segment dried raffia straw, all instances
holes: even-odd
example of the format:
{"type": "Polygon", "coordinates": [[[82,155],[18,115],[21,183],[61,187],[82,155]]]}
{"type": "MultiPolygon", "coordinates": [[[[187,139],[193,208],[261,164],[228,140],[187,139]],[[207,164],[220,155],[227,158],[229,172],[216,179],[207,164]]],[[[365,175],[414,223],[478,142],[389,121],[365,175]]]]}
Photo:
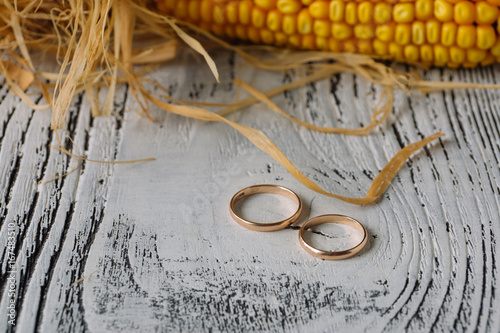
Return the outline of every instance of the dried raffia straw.
{"type": "MultiPolygon", "coordinates": [[[[149,104],[169,112],[204,121],[224,122],[239,131],[253,143],[283,165],[292,175],[307,187],[319,193],[348,202],[361,205],[375,202],[386,189],[390,182],[411,155],[443,134],[439,132],[404,148],[394,156],[376,178],[364,198],[350,198],[326,192],[301,173],[271,141],[260,130],[239,124],[228,119],[226,115],[258,102],[263,102],[272,110],[305,127],[329,133],[339,133],[351,135],[364,135],[385,120],[393,108],[393,90],[397,89],[409,92],[414,89],[427,92],[457,88],[496,88],[500,86],[492,85],[424,81],[409,73],[399,72],[367,56],[360,55],[282,50],[268,47],[256,47],[250,48],[233,45],[199,28],[173,18],[164,16],[151,7],[153,2],[145,0],[68,0],[64,1],[48,0],[4,0],[0,5],[0,70],[12,92],[17,95],[30,107],[37,110],[52,108],[52,130],[64,129],[70,102],[76,93],[85,91],[90,101],[93,116],[110,116],[117,84],[126,83],[145,115],[149,115],[149,104]],[[201,42],[194,35],[236,53],[249,64],[258,69],[270,71],[283,71],[293,69],[306,69],[310,74],[294,82],[263,92],[240,81],[235,81],[254,96],[232,105],[209,105],[223,107],[216,113],[202,108],[202,102],[193,107],[192,102],[157,98],[145,89],[146,80],[141,78],[134,64],[149,65],[174,59],[179,39],[203,56],[218,81],[217,67],[201,42]],[[353,73],[383,87],[383,93],[373,115],[371,124],[359,129],[333,129],[314,126],[289,116],[269,99],[285,90],[301,87],[311,82],[327,78],[334,74],[344,72],[353,73]],[[58,73],[38,71],[33,52],[48,54],[59,63],[58,73]],[[29,84],[39,86],[45,98],[47,105],[36,105],[24,91],[29,84]],[[103,103],[99,102],[97,90],[107,87],[107,95],[103,103]],[[264,53],[263,57],[254,56],[257,52],[264,53]]],[[[67,155],[84,159],[61,147],[67,155]]]]}
{"type": "Polygon", "coordinates": [[[71,284],[68,288],[68,290],[72,289],[72,288],[85,280],[89,278],[95,273],[98,271],[97,269],[95,270],[89,274],[81,278],[80,278],[71,284]]]}
{"type": "Polygon", "coordinates": [[[0,63],[2,67],[2,71],[5,71],[6,75],[14,82],[16,83],[18,87],[22,90],[26,90],[31,84],[35,80],[34,75],[32,72],[24,70],[21,67],[17,66],[11,62],[3,61],[0,58],[0,63]]]}
{"type": "Polygon", "coordinates": [[[269,99],[266,95],[244,82],[238,79],[233,81],[238,85],[242,87],[256,98],[261,101],[270,109],[281,115],[289,120],[307,128],[324,133],[337,134],[341,134],[359,136],[366,135],[383,122],[392,112],[393,96],[393,90],[387,87],[384,88],[381,99],[376,107],[370,123],[369,125],[359,128],[352,129],[348,128],[344,128],[322,127],[310,124],[299,119],[294,118],[286,113],[269,99]],[[387,98],[387,102],[384,106],[379,107],[383,100],[383,96],[387,98]]]}

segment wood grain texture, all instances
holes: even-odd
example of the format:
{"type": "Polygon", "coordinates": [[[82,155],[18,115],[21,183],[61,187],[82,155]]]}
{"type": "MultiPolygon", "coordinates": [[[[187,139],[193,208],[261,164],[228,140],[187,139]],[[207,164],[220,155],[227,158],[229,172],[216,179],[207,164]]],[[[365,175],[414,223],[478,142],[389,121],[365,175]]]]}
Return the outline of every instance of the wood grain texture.
{"type": "MultiPolygon", "coordinates": [[[[301,186],[283,168],[225,124],[199,122],[153,110],[154,122],[143,117],[126,87],[121,87],[115,101],[116,118],[92,118],[85,95],[76,97],[71,107],[67,133],[61,132],[62,145],[96,160],[126,160],[155,157],[155,162],[116,165],[79,161],[57,151],[58,139],[50,129],[50,113],[30,111],[2,85],[0,91],[0,261],[0,331],[14,332],[155,332],[174,331],[399,332],[500,332],[500,299],[498,291],[498,254],[500,250],[500,91],[461,90],[425,95],[396,93],[395,109],[389,121],[367,137],[350,137],[318,133],[301,128],[257,105],[230,116],[239,122],[263,130],[303,172],[327,190],[344,195],[363,197],[374,177],[401,147],[442,129],[446,137],[413,156],[378,204],[365,207],[354,206],[318,195],[301,186]],[[368,246],[359,256],[341,262],[327,262],[311,257],[300,248],[295,228],[272,233],[251,232],[232,222],[227,208],[231,196],[244,186],[269,182],[289,187],[300,195],[307,207],[303,220],[320,214],[337,213],[349,215],[363,222],[371,236],[368,246]],[[14,232],[15,273],[10,274],[8,237],[14,232]],[[9,325],[7,314],[11,298],[15,304],[16,326],[9,325]],[[42,185],[36,183],[76,169],[73,173],[42,185]],[[93,276],[70,288],[76,280],[93,272],[93,276]],[[10,281],[15,281],[15,297],[9,297],[10,281]]],[[[291,114],[316,125],[354,127],[366,124],[382,90],[355,76],[344,73],[272,99],[291,114]]],[[[230,52],[215,53],[223,81],[217,85],[206,68],[187,50],[184,56],[149,75],[167,87],[173,97],[205,102],[231,102],[246,95],[230,83],[237,76],[263,90],[304,75],[298,72],[280,73],[255,72],[230,52]]],[[[500,66],[474,70],[431,70],[421,72],[428,79],[496,82],[500,66]]],[[[262,217],[273,217],[273,206],[262,208],[262,217]]]]}

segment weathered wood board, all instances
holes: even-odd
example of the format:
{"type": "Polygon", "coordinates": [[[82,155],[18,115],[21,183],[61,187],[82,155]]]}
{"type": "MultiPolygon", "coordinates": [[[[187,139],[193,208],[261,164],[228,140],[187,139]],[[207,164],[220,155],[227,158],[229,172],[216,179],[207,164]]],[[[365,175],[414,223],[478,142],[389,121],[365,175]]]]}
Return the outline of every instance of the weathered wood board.
{"type": "MultiPolygon", "coordinates": [[[[412,157],[379,203],[361,208],[321,196],[303,187],[278,164],[225,124],[200,122],[153,110],[154,122],[143,117],[126,87],[121,87],[115,101],[116,118],[91,118],[86,96],[77,96],[71,107],[67,133],[60,132],[62,143],[76,153],[95,160],[120,161],[154,157],[153,163],[109,164],[80,161],[58,151],[57,135],[49,130],[51,113],[31,110],[10,94],[3,81],[0,91],[0,314],[0,332],[79,332],[252,331],[321,332],[500,332],[500,305],[497,258],[500,251],[500,91],[460,90],[425,95],[397,93],[394,113],[383,126],[367,137],[350,137],[317,133],[300,127],[258,105],[230,116],[239,122],[263,130],[298,167],[327,191],[362,198],[374,177],[399,149],[441,129],[447,136],[412,157]],[[300,195],[307,207],[304,218],[331,213],[347,214],[363,222],[370,235],[369,246],[359,255],[346,261],[328,262],[311,257],[298,246],[296,229],[263,234],[242,228],[229,218],[229,198],[242,187],[262,183],[286,185],[300,195]],[[49,180],[77,168],[70,175],[38,185],[38,180],[49,180]],[[93,273],[90,277],[72,287],[79,278],[93,273]]],[[[348,73],[279,96],[272,99],[294,116],[321,126],[357,127],[368,122],[381,90],[348,73]]],[[[187,50],[184,56],[150,74],[168,88],[173,97],[203,102],[231,102],[246,95],[230,82],[236,76],[264,90],[303,74],[264,73],[242,65],[241,59],[225,51],[215,55],[222,74],[221,84],[216,84],[207,68],[187,50]]],[[[499,66],[473,70],[430,70],[421,73],[428,79],[496,83],[500,72],[499,66]]],[[[270,219],[278,215],[275,201],[255,203],[259,216],[270,219]]],[[[33,92],[35,101],[44,101],[33,92]]]]}

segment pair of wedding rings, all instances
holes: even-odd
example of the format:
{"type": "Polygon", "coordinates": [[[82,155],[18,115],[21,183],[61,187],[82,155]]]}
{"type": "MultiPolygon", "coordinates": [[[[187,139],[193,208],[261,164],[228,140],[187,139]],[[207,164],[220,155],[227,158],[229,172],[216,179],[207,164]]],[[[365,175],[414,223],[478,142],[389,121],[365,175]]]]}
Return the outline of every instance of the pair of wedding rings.
{"type": "MultiPolygon", "coordinates": [[[[274,231],[286,228],[294,223],[300,217],[302,210],[302,202],[298,195],[291,190],[282,186],[265,184],[263,185],[256,185],[245,188],[236,193],[231,200],[230,205],[230,214],[237,223],[246,228],[257,231],[274,231]],[[260,223],[247,220],[240,216],[236,211],[236,206],[239,201],[249,196],[261,193],[266,193],[282,195],[294,201],[298,206],[296,212],[291,216],[281,221],[266,223],[260,223]]],[[[306,251],[313,256],[328,260],[338,260],[350,258],[358,253],[363,249],[367,242],[367,232],[363,225],[358,221],[348,216],[332,214],[313,217],[303,224],[299,232],[299,242],[306,251]],[[362,234],[362,239],[360,243],[350,249],[339,251],[328,251],[316,248],[309,243],[304,239],[305,232],[311,228],[326,223],[335,223],[344,224],[354,228],[362,234]]]]}

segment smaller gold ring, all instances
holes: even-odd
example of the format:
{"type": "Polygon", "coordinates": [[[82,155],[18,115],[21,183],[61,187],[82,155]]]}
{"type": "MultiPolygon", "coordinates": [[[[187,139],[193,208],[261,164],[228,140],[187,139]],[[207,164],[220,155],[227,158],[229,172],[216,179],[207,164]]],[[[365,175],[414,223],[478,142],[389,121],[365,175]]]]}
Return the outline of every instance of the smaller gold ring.
{"type": "Polygon", "coordinates": [[[329,215],[323,215],[312,218],[303,224],[299,232],[299,241],[302,247],[310,254],[316,257],[327,260],[340,260],[349,258],[355,255],[361,251],[367,243],[367,232],[364,226],[358,221],[350,217],[342,215],[331,214],[329,215]],[[312,227],[327,223],[338,223],[350,226],[361,232],[363,236],[362,242],[350,249],[339,251],[328,251],[317,249],[305,241],[303,237],[305,232],[312,227]]]}
{"type": "Polygon", "coordinates": [[[277,185],[264,184],[262,185],[256,185],[245,188],[236,193],[231,200],[230,205],[230,212],[232,217],[237,223],[246,228],[257,231],[274,231],[284,229],[296,221],[300,216],[302,209],[302,202],[296,193],[285,187],[277,185]],[[296,211],[292,216],[280,221],[268,223],[259,223],[250,221],[243,218],[238,215],[235,210],[235,207],[238,202],[244,198],[258,193],[265,193],[278,194],[287,197],[299,205],[296,211]]]}

